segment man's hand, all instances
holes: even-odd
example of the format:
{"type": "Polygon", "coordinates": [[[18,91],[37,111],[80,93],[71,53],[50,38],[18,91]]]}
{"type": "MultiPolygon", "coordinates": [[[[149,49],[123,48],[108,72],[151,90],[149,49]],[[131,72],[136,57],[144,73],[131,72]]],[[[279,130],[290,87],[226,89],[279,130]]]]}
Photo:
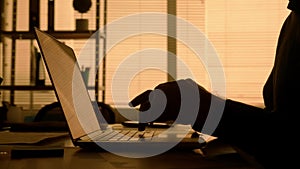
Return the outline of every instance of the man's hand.
{"type": "Polygon", "coordinates": [[[195,122],[197,118],[197,123],[201,123],[201,127],[205,121],[210,106],[211,94],[205,89],[190,79],[180,80],[169,82],[163,83],[156,86],[154,90],[148,90],[144,92],[132,99],[129,105],[133,107],[140,105],[139,110],[147,115],[154,116],[150,118],[147,118],[157,122],[163,122],[174,121],[178,118],[178,121],[185,124],[195,122]],[[179,113],[182,115],[179,118],[178,117],[179,113]],[[182,112],[184,115],[183,117],[182,112]]]}

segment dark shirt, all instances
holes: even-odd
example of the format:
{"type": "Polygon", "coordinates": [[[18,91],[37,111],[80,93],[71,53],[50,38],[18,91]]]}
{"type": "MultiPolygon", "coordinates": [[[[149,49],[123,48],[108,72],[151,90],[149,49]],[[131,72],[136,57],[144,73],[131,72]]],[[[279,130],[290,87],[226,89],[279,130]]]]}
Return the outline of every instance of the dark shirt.
{"type": "Polygon", "coordinates": [[[300,1],[291,0],[287,8],[295,10],[297,11],[293,10],[286,20],[282,27],[278,41],[276,53],[275,62],[271,73],[264,87],[263,93],[265,104],[267,110],[277,112],[277,111],[286,112],[290,112],[291,110],[295,110],[298,106],[299,100],[295,99],[295,96],[299,96],[296,94],[300,94],[299,90],[300,84],[296,82],[298,82],[297,77],[299,77],[300,69],[299,70],[300,62],[300,51],[299,47],[300,43],[300,26],[299,13],[297,12],[300,8],[300,1]]]}
{"type": "Polygon", "coordinates": [[[221,120],[214,134],[212,134],[253,156],[260,164],[266,168],[299,168],[299,163],[294,154],[298,154],[300,140],[296,136],[299,132],[300,124],[299,111],[300,101],[300,82],[298,78],[300,78],[300,0],[290,0],[288,7],[291,11],[283,24],[278,40],[274,65],[263,89],[263,95],[265,107],[261,108],[249,105],[239,102],[227,99],[225,109],[221,120]]]}
{"type": "Polygon", "coordinates": [[[289,0],[288,9],[292,10],[293,11],[300,11],[300,1],[298,0],[289,0]]]}

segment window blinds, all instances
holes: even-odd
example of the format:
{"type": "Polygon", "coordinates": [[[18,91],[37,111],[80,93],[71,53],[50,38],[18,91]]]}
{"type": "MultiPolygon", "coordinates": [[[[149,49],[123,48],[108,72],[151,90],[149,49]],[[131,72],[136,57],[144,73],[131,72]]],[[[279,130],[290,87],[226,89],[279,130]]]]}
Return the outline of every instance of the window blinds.
{"type": "MultiPolygon", "coordinates": [[[[236,0],[178,0],[176,12],[177,17],[186,21],[193,25],[204,34],[214,47],[222,64],[226,80],[226,97],[257,105],[262,105],[262,88],[273,64],[277,40],[281,26],[289,12],[286,8],[288,1],[284,0],[263,1],[259,0],[244,1],[236,0]]],[[[145,90],[154,87],[158,84],[167,81],[166,72],[153,68],[149,68],[138,72],[128,79],[126,69],[121,71],[119,67],[129,57],[135,58],[134,63],[128,67],[128,71],[137,67],[140,71],[151,56],[162,59],[150,59],[153,64],[162,65],[166,68],[168,63],[166,55],[168,45],[166,36],[148,33],[134,35],[122,40],[107,51],[106,56],[106,70],[105,101],[110,104],[117,105],[127,104],[128,100],[145,90]],[[119,73],[117,84],[114,79],[119,73]],[[118,98],[113,100],[113,95],[118,98]]],[[[108,0],[107,5],[107,25],[127,16],[147,12],[167,13],[167,0],[108,0]]],[[[178,62],[184,63],[193,73],[196,81],[208,89],[211,88],[210,76],[205,68],[203,61],[199,60],[197,55],[184,43],[178,40],[176,44],[177,66],[176,70],[178,79],[184,78],[188,76],[178,62]]],[[[29,63],[30,55],[30,41],[17,41],[17,54],[23,57],[17,56],[16,64],[16,84],[26,86],[29,82],[29,68],[23,65],[29,63]]],[[[55,26],[57,30],[69,30],[75,28],[74,21],[81,15],[73,11],[71,0],[67,0],[56,4],[55,26]]],[[[18,10],[17,29],[22,31],[27,30],[28,25],[27,21],[28,13],[27,9],[21,7],[28,6],[28,1],[18,1],[18,10]]],[[[160,30],[163,34],[167,34],[166,20],[143,20],[139,19],[135,25],[142,28],[145,23],[149,24],[161,22],[160,30]]],[[[47,11],[46,0],[41,0],[41,29],[47,29],[47,11]]],[[[187,39],[193,40],[195,35],[190,31],[189,27],[176,26],[177,34],[184,32],[187,39]]],[[[11,30],[11,3],[6,2],[6,30],[11,30]]],[[[11,44],[8,38],[5,42],[4,58],[5,65],[10,65],[9,59],[11,44]]],[[[77,55],[85,41],[65,41],[70,46],[75,48],[77,55]]],[[[29,94],[15,94],[16,103],[26,104],[29,94]]],[[[96,6],[92,6],[91,11],[85,16],[94,20],[96,6]]],[[[1,68],[9,80],[9,67],[1,68]]],[[[114,36],[108,34],[106,38],[110,42],[114,36]]],[[[129,25],[124,24],[120,27],[120,31],[129,25]]],[[[89,26],[93,29],[96,24],[91,22],[89,26]]],[[[100,20],[103,29],[103,14],[100,20]]],[[[103,10],[103,1],[101,1],[101,10],[103,10]]],[[[48,76],[46,81],[49,85],[48,76]]],[[[9,95],[4,95],[6,99],[9,95]]]]}
{"type": "MultiPolygon", "coordinates": [[[[214,47],[222,64],[226,80],[226,97],[229,98],[260,106],[263,104],[262,93],[262,89],[266,79],[272,67],[274,59],[277,40],[282,23],[289,12],[286,7],[288,1],[279,0],[269,1],[251,0],[253,1],[226,0],[181,0],[177,2],[177,17],[186,21],[197,27],[199,30],[205,34],[214,47]]],[[[166,38],[148,35],[132,37],[117,47],[107,55],[107,61],[108,69],[107,78],[108,80],[107,85],[108,89],[110,85],[110,78],[120,62],[121,58],[127,56],[131,53],[146,48],[157,48],[166,50],[167,46],[166,42],[166,38]]],[[[109,22],[120,17],[124,17],[131,14],[145,12],[166,12],[167,6],[167,1],[132,1],[109,1],[108,6],[108,20],[109,22]]],[[[193,73],[196,81],[208,89],[211,89],[211,78],[217,78],[209,75],[203,64],[206,64],[197,58],[198,57],[187,45],[177,40],[177,55],[178,59],[189,67],[193,73]]],[[[157,71],[149,71],[147,72],[140,72],[134,79],[130,85],[128,91],[129,99],[146,89],[151,88],[161,82],[167,81],[166,77],[163,72],[157,71]]],[[[189,27],[177,27],[177,33],[180,31],[186,32],[187,39],[193,39],[193,32],[189,32],[189,27]]],[[[187,77],[186,73],[177,63],[177,78],[179,79],[187,77]]],[[[107,92],[106,101],[113,102],[111,95],[107,92]]],[[[119,85],[123,85],[121,81],[119,85]]]]}

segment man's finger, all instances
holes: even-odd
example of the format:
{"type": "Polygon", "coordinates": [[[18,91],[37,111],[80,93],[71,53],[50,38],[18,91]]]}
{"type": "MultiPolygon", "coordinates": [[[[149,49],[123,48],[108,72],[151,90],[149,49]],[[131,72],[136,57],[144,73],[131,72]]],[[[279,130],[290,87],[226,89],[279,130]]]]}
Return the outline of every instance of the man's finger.
{"type": "Polygon", "coordinates": [[[140,111],[147,111],[151,106],[150,102],[148,101],[141,103],[139,110],[140,111]]]}
{"type": "Polygon", "coordinates": [[[137,96],[129,102],[129,106],[134,107],[143,103],[145,103],[149,101],[149,94],[150,94],[152,90],[146,90],[146,91],[137,96]]]}

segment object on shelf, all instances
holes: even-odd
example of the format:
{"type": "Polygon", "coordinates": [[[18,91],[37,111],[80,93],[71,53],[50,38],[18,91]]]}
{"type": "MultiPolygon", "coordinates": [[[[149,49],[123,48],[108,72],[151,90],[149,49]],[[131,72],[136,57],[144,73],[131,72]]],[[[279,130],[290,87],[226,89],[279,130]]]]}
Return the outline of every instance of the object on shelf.
{"type": "Polygon", "coordinates": [[[88,86],[88,81],[89,77],[90,67],[86,67],[82,66],[81,71],[82,76],[86,86],[88,86]]]}
{"type": "Polygon", "coordinates": [[[41,58],[41,54],[42,53],[38,52],[37,48],[33,46],[32,48],[31,55],[31,63],[30,70],[31,68],[31,73],[30,77],[31,85],[40,86],[44,86],[45,84],[45,70],[43,60],[41,58]]]}
{"type": "Polygon", "coordinates": [[[88,19],[83,19],[83,14],[87,12],[88,10],[89,12],[89,10],[92,5],[92,4],[91,0],[73,0],[73,8],[80,13],[81,13],[81,17],[80,19],[76,19],[76,30],[79,31],[84,31],[88,30],[88,19]]]}

